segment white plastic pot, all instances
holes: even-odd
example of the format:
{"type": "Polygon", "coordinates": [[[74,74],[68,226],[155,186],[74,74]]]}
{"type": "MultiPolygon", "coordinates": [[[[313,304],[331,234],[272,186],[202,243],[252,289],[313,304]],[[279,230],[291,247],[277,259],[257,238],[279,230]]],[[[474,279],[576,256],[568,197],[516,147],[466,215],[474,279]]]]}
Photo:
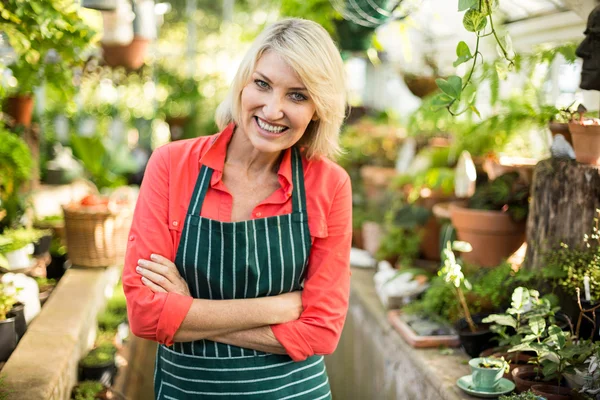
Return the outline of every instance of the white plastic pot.
{"type": "Polygon", "coordinates": [[[5,256],[8,262],[9,268],[11,270],[28,268],[31,266],[31,262],[30,255],[33,254],[34,248],[33,244],[29,244],[24,247],[20,249],[6,253],[5,252],[5,256]]]}
{"type": "Polygon", "coordinates": [[[135,17],[130,0],[117,0],[117,5],[114,11],[102,11],[104,33],[103,31],[102,43],[112,45],[126,45],[132,42],[134,37],[133,26],[133,21],[135,17]]]}

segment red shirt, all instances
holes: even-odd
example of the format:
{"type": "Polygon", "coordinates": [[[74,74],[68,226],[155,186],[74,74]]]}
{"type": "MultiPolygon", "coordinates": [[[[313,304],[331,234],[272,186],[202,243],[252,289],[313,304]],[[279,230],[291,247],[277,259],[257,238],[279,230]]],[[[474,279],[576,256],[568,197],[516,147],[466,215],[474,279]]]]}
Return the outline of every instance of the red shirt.
{"type": "MultiPolygon", "coordinates": [[[[169,345],[189,310],[193,298],[172,293],[154,293],[142,284],[140,275],[135,271],[138,259],[149,259],[152,253],[160,254],[174,261],[179,243],[184,220],[201,165],[206,165],[214,170],[201,212],[202,217],[230,223],[233,199],[222,180],[227,147],[233,133],[233,123],[220,134],[171,143],[155,150],[149,161],[140,190],[130,233],[123,274],[123,282],[128,305],[129,322],[134,335],[169,345]]],[[[304,310],[297,321],[271,326],[274,335],[294,360],[299,361],[316,354],[330,354],[337,346],[348,307],[350,272],[349,263],[352,229],[352,196],[349,176],[340,166],[325,158],[317,160],[303,160],[309,225],[312,244],[302,299],[304,310]]],[[[287,149],[283,157],[278,172],[280,187],[252,211],[252,219],[292,213],[291,193],[293,188],[291,166],[291,150],[287,149]]]]}

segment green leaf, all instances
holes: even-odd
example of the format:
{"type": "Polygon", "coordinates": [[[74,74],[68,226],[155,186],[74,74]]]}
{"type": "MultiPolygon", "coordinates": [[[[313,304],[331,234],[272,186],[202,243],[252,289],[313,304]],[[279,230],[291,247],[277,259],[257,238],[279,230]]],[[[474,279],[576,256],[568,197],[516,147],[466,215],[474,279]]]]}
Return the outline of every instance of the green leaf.
{"type": "Polygon", "coordinates": [[[478,5],[478,0],[459,0],[458,5],[458,11],[461,12],[472,8],[478,5]]]}
{"type": "Polygon", "coordinates": [[[432,100],[431,104],[435,107],[445,107],[449,105],[454,99],[445,94],[437,94],[432,100]]]}
{"type": "Polygon", "coordinates": [[[465,14],[463,20],[463,25],[467,31],[472,32],[477,32],[483,30],[487,25],[487,16],[483,13],[478,10],[474,9],[469,9],[465,14]]]}
{"type": "Polygon", "coordinates": [[[452,99],[456,99],[460,97],[462,90],[462,80],[460,77],[453,75],[446,80],[441,78],[436,79],[436,83],[439,88],[447,95],[452,99]]]}
{"type": "Polygon", "coordinates": [[[516,328],[516,319],[509,315],[493,314],[482,320],[484,321],[481,322],[488,323],[493,323],[505,326],[509,326],[515,328],[516,328]]]}
{"type": "Polygon", "coordinates": [[[460,41],[457,46],[456,51],[457,59],[458,60],[454,61],[453,66],[456,67],[459,65],[472,59],[473,57],[468,46],[464,41],[460,41]]]}
{"type": "Polygon", "coordinates": [[[511,303],[512,307],[516,309],[518,313],[522,313],[525,305],[529,303],[530,299],[529,292],[526,288],[522,287],[517,287],[513,292],[511,299],[511,303]]]}
{"type": "Polygon", "coordinates": [[[481,115],[479,111],[476,107],[477,106],[471,105],[470,108],[481,120],[481,115]]]}
{"type": "Polygon", "coordinates": [[[532,331],[536,336],[540,336],[544,331],[546,327],[546,323],[543,317],[535,317],[529,320],[529,325],[532,331]]]}

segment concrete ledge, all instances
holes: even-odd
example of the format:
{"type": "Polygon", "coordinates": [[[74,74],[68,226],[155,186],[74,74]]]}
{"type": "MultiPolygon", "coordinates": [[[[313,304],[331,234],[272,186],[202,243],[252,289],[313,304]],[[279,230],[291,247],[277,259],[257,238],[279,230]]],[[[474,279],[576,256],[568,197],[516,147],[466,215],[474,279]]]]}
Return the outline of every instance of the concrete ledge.
{"type": "Polygon", "coordinates": [[[119,278],[120,269],[116,267],[87,269],[71,268],[66,272],[41,312],[29,326],[26,333],[2,370],[3,384],[3,392],[7,393],[6,400],[69,399],[71,390],[77,381],[77,368],[79,360],[92,346],[95,338],[97,314],[105,307],[106,302],[119,278]]]}

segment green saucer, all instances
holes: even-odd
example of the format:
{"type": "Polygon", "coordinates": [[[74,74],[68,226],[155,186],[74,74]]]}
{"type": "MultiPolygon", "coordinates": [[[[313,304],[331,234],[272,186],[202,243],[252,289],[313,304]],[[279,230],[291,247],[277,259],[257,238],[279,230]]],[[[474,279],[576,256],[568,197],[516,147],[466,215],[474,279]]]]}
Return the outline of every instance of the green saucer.
{"type": "Polygon", "coordinates": [[[464,391],[469,394],[476,397],[485,398],[496,398],[502,395],[507,394],[511,392],[515,389],[515,384],[511,381],[502,377],[499,382],[493,390],[487,391],[479,390],[474,388],[471,375],[465,375],[457,380],[457,386],[464,391]]]}

